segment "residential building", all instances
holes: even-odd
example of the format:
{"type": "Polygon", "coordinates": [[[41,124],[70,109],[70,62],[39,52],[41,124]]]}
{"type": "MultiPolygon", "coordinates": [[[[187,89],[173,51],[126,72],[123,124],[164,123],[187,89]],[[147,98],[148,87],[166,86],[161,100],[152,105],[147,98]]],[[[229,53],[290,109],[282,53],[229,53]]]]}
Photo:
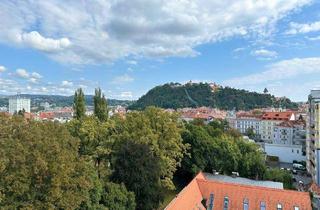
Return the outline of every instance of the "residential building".
{"type": "Polygon", "coordinates": [[[262,140],[267,143],[272,143],[274,136],[274,127],[284,121],[291,121],[295,120],[295,116],[294,112],[288,111],[284,111],[286,112],[266,112],[262,115],[260,123],[260,130],[261,140],[262,140]]]}
{"type": "Polygon", "coordinates": [[[309,96],[309,105],[307,123],[307,140],[306,144],[307,150],[307,171],[311,174],[314,184],[311,189],[312,192],[314,192],[314,197],[316,200],[316,206],[320,208],[320,90],[312,90],[309,96]]]}
{"type": "Polygon", "coordinates": [[[295,121],[284,121],[279,124],[275,125],[273,131],[274,135],[271,143],[265,143],[264,148],[266,153],[271,156],[275,156],[279,157],[279,161],[282,162],[292,163],[294,160],[299,161],[306,161],[306,135],[305,124],[304,120],[299,120],[295,121]]]}
{"type": "Polygon", "coordinates": [[[213,108],[205,107],[201,107],[197,108],[186,108],[180,109],[177,111],[181,113],[181,118],[186,121],[191,121],[195,119],[202,119],[208,122],[212,120],[213,119],[226,119],[227,113],[226,111],[221,110],[213,108]]]}
{"type": "Polygon", "coordinates": [[[164,210],[192,210],[196,209],[205,210],[212,210],[216,209],[231,210],[239,209],[250,210],[248,209],[259,210],[273,209],[282,210],[312,210],[309,193],[283,189],[283,184],[278,182],[264,181],[259,181],[236,177],[235,178],[227,176],[204,173],[200,172],[169,204],[164,210]]]}
{"type": "Polygon", "coordinates": [[[19,94],[15,95],[17,96],[13,96],[9,98],[9,112],[10,114],[14,114],[20,111],[24,111],[30,113],[30,108],[31,100],[29,98],[22,96],[19,94]]]}
{"type": "Polygon", "coordinates": [[[237,127],[235,127],[240,133],[245,134],[246,134],[249,129],[252,129],[254,133],[258,136],[260,136],[260,127],[261,115],[259,115],[251,113],[243,112],[244,113],[239,113],[236,115],[235,126],[237,127]]]}

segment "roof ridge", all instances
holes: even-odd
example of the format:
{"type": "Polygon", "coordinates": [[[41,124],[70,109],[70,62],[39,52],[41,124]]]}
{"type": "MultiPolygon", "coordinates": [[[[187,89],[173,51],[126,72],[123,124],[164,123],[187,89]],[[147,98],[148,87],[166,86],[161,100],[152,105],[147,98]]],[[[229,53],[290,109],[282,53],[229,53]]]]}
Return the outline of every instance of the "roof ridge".
{"type": "Polygon", "coordinates": [[[196,178],[196,181],[199,182],[208,182],[217,183],[225,185],[239,186],[240,185],[241,187],[254,188],[256,189],[257,188],[265,190],[278,191],[292,193],[296,193],[305,194],[309,195],[308,192],[294,191],[295,190],[280,189],[268,187],[258,186],[249,185],[238,183],[225,182],[216,180],[212,180],[206,179],[205,180],[196,178]]]}

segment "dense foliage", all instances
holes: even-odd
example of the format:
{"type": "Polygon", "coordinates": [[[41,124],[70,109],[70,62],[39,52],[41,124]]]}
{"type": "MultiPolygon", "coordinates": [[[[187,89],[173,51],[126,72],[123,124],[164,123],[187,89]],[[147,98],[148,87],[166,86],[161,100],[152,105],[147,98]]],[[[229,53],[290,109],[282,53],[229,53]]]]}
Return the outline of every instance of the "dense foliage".
{"type": "Polygon", "coordinates": [[[95,188],[94,178],[97,176],[91,166],[82,158],[78,156],[78,140],[72,137],[64,126],[56,123],[44,122],[27,122],[23,118],[18,116],[11,119],[6,117],[0,116],[0,209],[77,209],[83,204],[90,202],[90,191],[95,188]]]}
{"type": "Polygon", "coordinates": [[[238,135],[234,135],[235,131],[234,131],[226,125],[225,121],[217,121],[212,122],[207,125],[196,122],[191,123],[186,125],[186,129],[182,134],[184,142],[190,144],[190,148],[188,151],[190,155],[184,157],[180,171],[180,173],[188,177],[192,177],[200,171],[212,172],[212,170],[215,170],[225,174],[230,174],[234,171],[238,171],[241,177],[258,178],[262,179],[266,170],[263,156],[255,144],[246,142],[238,135]]]}
{"type": "Polygon", "coordinates": [[[208,83],[188,83],[184,85],[177,83],[170,83],[160,86],[158,86],[152,89],[145,95],[128,108],[133,109],[143,109],[149,106],[154,106],[164,108],[172,108],[174,109],[186,107],[197,107],[202,106],[213,107],[228,110],[236,109],[237,110],[248,110],[256,108],[261,108],[273,106],[276,107],[297,108],[297,104],[292,102],[286,98],[277,98],[269,94],[263,94],[255,92],[250,92],[245,90],[241,90],[228,87],[220,87],[216,89],[212,89],[208,83]]]}

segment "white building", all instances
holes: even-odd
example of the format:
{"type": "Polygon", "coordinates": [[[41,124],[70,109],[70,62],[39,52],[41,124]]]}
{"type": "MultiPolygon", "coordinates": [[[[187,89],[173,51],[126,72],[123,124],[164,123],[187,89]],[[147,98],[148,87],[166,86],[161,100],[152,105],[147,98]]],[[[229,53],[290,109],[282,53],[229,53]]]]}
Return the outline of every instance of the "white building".
{"type": "Polygon", "coordinates": [[[31,100],[28,98],[24,97],[20,95],[16,95],[9,98],[9,112],[10,114],[14,114],[20,111],[24,111],[30,113],[31,100]]]}
{"type": "Polygon", "coordinates": [[[247,133],[249,129],[252,129],[254,133],[258,136],[260,135],[260,118],[261,116],[253,114],[245,113],[240,113],[239,115],[238,113],[235,122],[235,129],[237,129],[240,133],[245,134],[247,133]]]}
{"type": "Polygon", "coordinates": [[[304,155],[302,145],[295,145],[275,144],[271,144],[265,143],[264,145],[264,149],[268,156],[275,156],[279,157],[279,160],[280,162],[291,163],[295,160],[298,161],[306,161],[306,156],[304,155]]]}

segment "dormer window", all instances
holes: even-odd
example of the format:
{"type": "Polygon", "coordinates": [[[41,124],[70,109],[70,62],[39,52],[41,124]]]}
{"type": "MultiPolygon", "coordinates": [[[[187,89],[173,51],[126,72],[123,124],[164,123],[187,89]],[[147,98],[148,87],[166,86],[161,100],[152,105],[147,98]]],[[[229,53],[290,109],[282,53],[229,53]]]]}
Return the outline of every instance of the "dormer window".
{"type": "Polygon", "coordinates": [[[261,201],[260,204],[260,210],[266,210],[266,203],[263,201],[261,201]]]}
{"type": "Polygon", "coordinates": [[[224,206],[223,210],[228,210],[229,204],[229,199],[226,195],[226,197],[224,197],[224,206]]]}
{"type": "Polygon", "coordinates": [[[243,202],[243,210],[249,210],[249,201],[246,197],[243,202]]]}

